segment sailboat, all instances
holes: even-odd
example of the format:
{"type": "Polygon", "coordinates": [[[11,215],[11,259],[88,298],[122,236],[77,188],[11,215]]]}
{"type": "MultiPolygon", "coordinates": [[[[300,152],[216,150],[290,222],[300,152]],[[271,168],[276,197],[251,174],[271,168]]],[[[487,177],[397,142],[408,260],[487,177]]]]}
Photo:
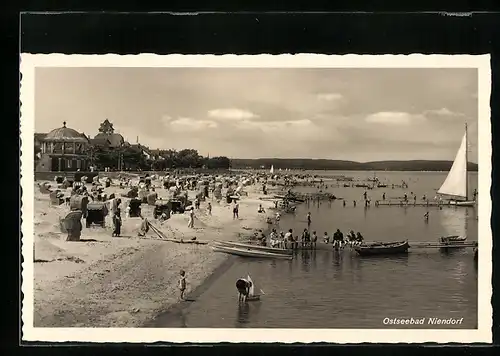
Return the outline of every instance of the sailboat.
{"type": "Polygon", "coordinates": [[[249,290],[249,293],[246,300],[249,301],[256,301],[260,300],[260,295],[256,294],[255,293],[255,284],[251,278],[249,274],[247,277],[247,281],[251,282],[251,286],[249,290]]]}
{"type": "Polygon", "coordinates": [[[274,172],[274,167],[275,166],[271,165],[270,172],[270,174],[273,174],[274,172]]]}
{"type": "Polygon", "coordinates": [[[465,126],[465,133],[462,139],[462,141],[452,166],[445,180],[437,192],[440,195],[454,197],[449,201],[450,205],[459,206],[464,206],[468,207],[473,206],[476,204],[475,200],[469,200],[468,190],[469,186],[468,169],[468,147],[467,124],[465,126]]]}

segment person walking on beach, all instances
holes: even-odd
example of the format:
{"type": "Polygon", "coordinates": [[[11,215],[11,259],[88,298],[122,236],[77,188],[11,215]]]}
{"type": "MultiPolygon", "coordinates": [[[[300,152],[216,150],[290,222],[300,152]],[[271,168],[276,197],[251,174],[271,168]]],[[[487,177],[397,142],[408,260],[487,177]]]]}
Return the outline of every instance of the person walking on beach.
{"type": "Polygon", "coordinates": [[[207,207],[208,215],[212,215],[212,206],[210,202],[209,201],[207,207]]]}
{"type": "Polygon", "coordinates": [[[191,208],[189,214],[189,218],[188,227],[190,228],[194,228],[194,216],[195,218],[194,212],[194,208],[191,208]]]}
{"type": "Polygon", "coordinates": [[[180,273],[179,283],[180,297],[181,300],[184,300],[184,296],[186,288],[186,274],[184,270],[181,270],[180,273]]]}
{"type": "Polygon", "coordinates": [[[112,236],[115,237],[119,237],[121,232],[121,226],[122,222],[121,221],[120,208],[117,208],[113,216],[113,231],[112,236]]]}
{"type": "Polygon", "coordinates": [[[237,201],[234,201],[233,212],[233,219],[239,219],[239,205],[237,201]]]}

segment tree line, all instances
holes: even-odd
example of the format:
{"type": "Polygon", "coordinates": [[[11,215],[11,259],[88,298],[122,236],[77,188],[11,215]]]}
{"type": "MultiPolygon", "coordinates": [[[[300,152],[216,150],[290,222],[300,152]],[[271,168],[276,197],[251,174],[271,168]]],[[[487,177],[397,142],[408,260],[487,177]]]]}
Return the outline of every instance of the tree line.
{"type": "MultiPolygon", "coordinates": [[[[451,169],[453,162],[440,160],[433,161],[429,160],[389,161],[381,161],[360,163],[362,162],[322,159],[289,159],[267,158],[261,158],[259,159],[232,159],[231,163],[232,169],[269,169],[272,165],[275,170],[280,169],[303,170],[323,170],[358,171],[370,170],[377,171],[447,171],[451,169]]],[[[478,166],[476,163],[468,162],[468,171],[478,171],[478,166]]]]}
{"type": "Polygon", "coordinates": [[[90,146],[88,155],[91,164],[100,169],[108,167],[112,170],[163,170],[168,169],[191,168],[224,169],[231,168],[231,163],[228,157],[221,156],[213,157],[204,157],[199,154],[197,150],[193,149],[171,150],[173,149],[156,151],[154,156],[148,158],[142,151],[132,147],[124,147],[120,149],[111,150],[96,146],[90,146]]]}

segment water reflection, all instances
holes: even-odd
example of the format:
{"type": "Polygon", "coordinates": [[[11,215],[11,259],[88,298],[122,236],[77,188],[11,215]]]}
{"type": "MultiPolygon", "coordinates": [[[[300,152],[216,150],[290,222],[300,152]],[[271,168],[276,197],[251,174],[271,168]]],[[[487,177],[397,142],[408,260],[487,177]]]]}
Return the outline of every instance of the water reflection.
{"type": "Polygon", "coordinates": [[[237,310],[236,327],[240,327],[243,326],[249,322],[249,315],[250,307],[248,303],[239,303],[238,306],[237,310]]]}
{"type": "MultiPolygon", "coordinates": [[[[179,317],[186,319],[188,327],[265,327],[342,328],[380,328],[380,321],[389,314],[394,315],[450,316],[455,315],[465,318],[461,328],[477,327],[477,268],[470,249],[459,249],[442,252],[437,249],[411,249],[408,255],[362,257],[347,249],[332,251],[313,251],[295,252],[293,261],[258,261],[240,259],[189,307],[189,312],[179,317]],[[261,301],[238,305],[234,289],[234,280],[249,272],[257,286],[266,292],[261,301]]],[[[434,207],[364,207],[362,202],[355,208],[353,201],[360,198],[362,191],[357,188],[332,188],[332,193],[344,197],[348,203],[344,209],[341,199],[320,206],[324,209],[312,209],[312,230],[318,231],[320,241],[325,230],[331,235],[338,228],[345,233],[351,229],[361,232],[367,241],[401,241],[403,237],[411,242],[437,241],[440,236],[467,234],[469,240],[477,240],[477,224],[470,209],[445,207],[442,211],[434,207]],[[429,210],[431,215],[429,221],[424,223],[423,215],[429,210]]],[[[284,214],[280,223],[283,231],[293,227],[295,232],[302,231],[306,224],[304,218],[309,210],[307,206],[317,204],[311,202],[297,206],[297,215],[284,214]]],[[[411,189],[417,196],[430,195],[432,188],[441,184],[445,176],[437,174],[420,174],[419,185],[412,185],[411,189]]],[[[375,193],[400,197],[403,193],[399,188],[391,190],[390,186],[385,190],[379,190],[375,193]]],[[[402,180],[407,173],[390,173],[402,180]]],[[[186,320],[176,321],[175,325],[186,324],[186,320]]]]}

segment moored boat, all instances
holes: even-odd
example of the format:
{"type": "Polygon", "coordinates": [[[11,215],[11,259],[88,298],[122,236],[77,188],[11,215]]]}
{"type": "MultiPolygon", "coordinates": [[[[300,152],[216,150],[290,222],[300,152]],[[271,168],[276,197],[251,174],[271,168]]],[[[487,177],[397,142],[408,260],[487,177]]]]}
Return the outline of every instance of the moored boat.
{"type": "Polygon", "coordinates": [[[231,247],[241,248],[266,252],[284,254],[291,254],[292,252],[291,250],[279,248],[263,246],[243,243],[228,241],[217,241],[215,242],[216,246],[231,247]]]}
{"type": "Polygon", "coordinates": [[[280,253],[273,253],[265,251],[260,251],[255,249],[243,248],[232,247],[228,246],[219,245],[212,248],[216,252],[222,252],[242,257],[264,258],[287,259],[292,259],[292,255],[280,253]]]}
{"type": "Polygon", "coordinates": [[[454,206],[471,207],[476,205],[476,197],[472,200],[469,199],[469,188],[468,165],[468,142],[467,123],[465,126],[465,132],[451,168],[445,180],[437,192],[438,195],[449,197],[447,204],[454,206]]]}
{"type": "Polygon", "coordinates": [[[453,235],[449,236],[442,236],[440,239],[440,243],[444,245],[448,245],[452,244],[453,245],[460,244],[464,244],[467,239],[467,237],[460,236],[456,235],[453,235]]]}
{"type": "Polygon", "coordinates": [[[403,241],[397,242],[378,242],[367,244],[363,244],[358,246],[354,246],[354,250],[361,256],[382,255],[387,255],[402,254],[407,253],[410,246],[407,240],[403,241]]]}

